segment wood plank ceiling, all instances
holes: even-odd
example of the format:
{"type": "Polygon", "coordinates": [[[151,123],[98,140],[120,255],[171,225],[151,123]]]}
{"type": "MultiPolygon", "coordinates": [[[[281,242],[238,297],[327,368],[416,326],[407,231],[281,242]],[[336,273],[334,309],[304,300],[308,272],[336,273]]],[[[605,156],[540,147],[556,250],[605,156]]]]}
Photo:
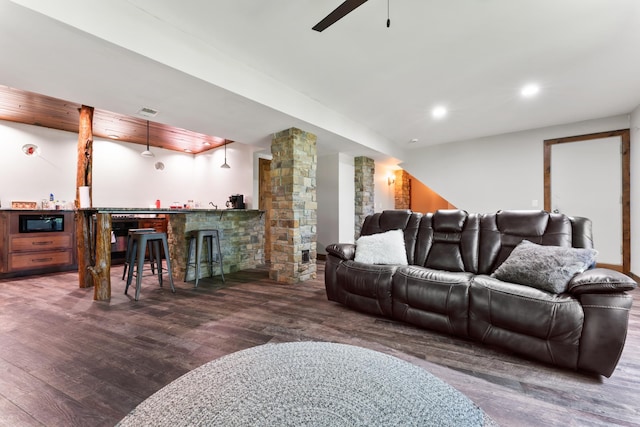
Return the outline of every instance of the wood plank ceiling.
{"type": "MultiPolygon", "coordinates": [[[[0,120],[4,120],[72,132],[77,134],[79,127],[79,110],[82,105],[46,96],[0,85],[0,120]]],[[[232,141],[222,138],[203,134],[154,122],[149,121],[149,146],[176,151],[197,154],[216,148],[232,141]]],[[[133,117],[102,110],[94,108],[93,129],[93,136],[139,144],[146,146],[147,142],[147,120],[143,118],[133,117]]]]}

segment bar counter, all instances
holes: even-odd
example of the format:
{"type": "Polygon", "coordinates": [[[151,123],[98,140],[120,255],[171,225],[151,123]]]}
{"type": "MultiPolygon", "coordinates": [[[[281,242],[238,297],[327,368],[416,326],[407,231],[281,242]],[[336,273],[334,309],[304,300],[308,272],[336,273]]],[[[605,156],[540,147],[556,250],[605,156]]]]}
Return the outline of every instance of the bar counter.
{"type": "MultiPolygon", "coordinates": [[[[78,209],[86,215],[96,215],[163,216],[167,217],[167,230],[169,249],[174,281],[184,281],[188,251],[188,235],[191,230],[214,229],[219,230],[221,248],[223,256],[223,269],[225,273],[254,268],[265,263],[264,246],[264,236],[265,232],[264,211],[241,209],[152,209],[103,207],[105,208],[96,208],[78,209]]],[[[108,220],[109,227],[97,227],[95,231],[97,236],[111,236],[110,220],[108,220]]],[[[194,269],[190,269],[187,281],[196,279],[194,269]]],[[[94,299],[109,299],[110,291],[107,298],[104,293],[96,292],[100,297],[94,299]]],[[[94,284],[94,286],[106,286],[110,289],[110,284],[94,284]]],[[[208,274],[208,270],[204,267],[200,274],[208,274]]],[[[109,269],[111,260],[109,255],[108,264],[109,269]]]]}

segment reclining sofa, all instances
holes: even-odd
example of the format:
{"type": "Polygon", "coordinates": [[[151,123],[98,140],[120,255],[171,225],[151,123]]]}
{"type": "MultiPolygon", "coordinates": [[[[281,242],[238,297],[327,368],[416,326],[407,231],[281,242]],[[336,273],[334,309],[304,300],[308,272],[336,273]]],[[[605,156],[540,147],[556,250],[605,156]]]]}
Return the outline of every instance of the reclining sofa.
{"type": "Polygon", "coordinates": [[[424,328],[474,340],[561,367],[609,376],[614,372],[624,346],[632,297],[627,293],[638,285],[624,274],[608,269],[596,268],[590,220],[542,211],[501,211],[489,214],[470,214],[462,210],[442,210],[424,215],[406,210],[388,210],[366,217],[357,243],[336,243],[326,247],[325,284],[328,299],[363,312],[391,318],[424,328]],[[383,259],[391,257],[391,261],[358,258],[358,253],[372,252],[369,248],[380,251],[383,259]],[[399,234],[401,229],[401,240],[372,242],[364,240],[399,234]],[[586,266],[576,268],[574,254],[578,252],[586,266]]]}

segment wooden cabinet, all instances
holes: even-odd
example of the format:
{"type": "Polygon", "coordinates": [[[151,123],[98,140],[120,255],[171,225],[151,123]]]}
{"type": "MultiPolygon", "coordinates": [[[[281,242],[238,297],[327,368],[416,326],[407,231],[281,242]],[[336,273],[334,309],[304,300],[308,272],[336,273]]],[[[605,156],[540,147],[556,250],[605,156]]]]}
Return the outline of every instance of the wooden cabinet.
{"type": "Polygon", "coordinates": [[[6,211],[0,213],[0,277],[6,277],[69,270],[76,268],[75,251],[75,232],[74,213],[66,211],[6,211]],[[55,231],[41,231],[25,232],[21,226],[21,217],[27,216],[31,218],[44,217],[55,214],[63,217],[62,228],[55,231]]]}
{"type": "Polygon", "coordinates": [[[140,218],[138,228],[154,228],[158,232],[167,232],[167,222],[166,218],[140,218]]]}

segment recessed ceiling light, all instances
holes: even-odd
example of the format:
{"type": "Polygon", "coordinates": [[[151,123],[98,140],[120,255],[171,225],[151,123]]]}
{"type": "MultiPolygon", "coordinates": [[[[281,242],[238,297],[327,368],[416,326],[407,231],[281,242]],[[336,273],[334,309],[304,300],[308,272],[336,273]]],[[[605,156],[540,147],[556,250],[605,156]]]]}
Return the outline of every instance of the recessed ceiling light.
{"type": "Polygon", "coordinates": [[[418,142],[419,140],[416,138],[414,138],[409,141],[410,144],[414,144],[418,142]]]}
{"type": "Polygon", "coordinates": [[[205,146],[211,146],[211,143],[207,141],[206,141],[202,144],[205,146]]]}
{"type": "Polygon", "coordinates": [[[189,153],[191,153],[193,151],[189,149],[184,149],[184,152],[189,153]]]}
{"type": "Polygon", "coordinates": [[[441,119],[445,117],[447,114],[447,109],[443,106],[438,106],[433,109],[431,113],[433,118],[437,119],[441,119]]]}
{"type": "Polygon", "coordinates": [[[524,86],[523,87],[520,92],[523,97],[532,97],[539,93],[540,89],[539,85],[535,84],[528,84],[524,86]]]}
{"type": "Polygon", "coordinates": [[[115,134],[111,134],[107,136],[112,139],[117,139],[115,140],[119,139],[119,136],[115,134]]]}

